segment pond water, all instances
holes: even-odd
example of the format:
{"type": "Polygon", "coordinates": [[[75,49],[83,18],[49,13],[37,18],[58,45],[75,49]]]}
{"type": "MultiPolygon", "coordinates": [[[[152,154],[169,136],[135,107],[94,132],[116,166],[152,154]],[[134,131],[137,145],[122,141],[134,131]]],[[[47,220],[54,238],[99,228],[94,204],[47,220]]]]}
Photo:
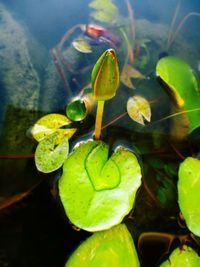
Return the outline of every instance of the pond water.
{"type": "Polygon", "coordinates": [[[188,242],[199,254],[200,250],[200,239],[191,234],[180,217],[177,197],[178,165],[188,156],[198,157],[200,146],[199,123],[198,116],[199,100],[189,105],[196,108],[195,125],[191,132],[187,123],[186,127],[182,110],[174,104],[175,96],[171,94],[169,89],[156,73],[156,66],[159,59],[168,55],[177,57],[188,63],[197,82],[200,78],[200,36],[199,32],[200,18],[200,1],[151,0],[131,1],[113,0],[114,10],[106,8],[106,1],[102,1],[102,13],[97,15],[98,7],[92,8],[91,3],[96,1],[64,0],[8,0],[0,2],[0,100],[0,218],[0,267],[19,266],[36,267],[43,266],[63,266],[71,253],[90,233],[76,229],[69,222],[63,210],[57,191],[57,183],[61,170],[45,175],[37,171],[34,160],[34,153],[38,143],[31,137],[31,128],[38,119],[47,113],[56,113],[65,114],[66,105],[75,97],[82,96],[90,100],[90,113],[83,122],[74,124],[78,131],[70,140],[70,151],[77,142],[91,138],[94,130],[96,107],[89,93],[92,67],[103,52],[110,47],[114,47],[118,59],[121,81],[116,96],[105,104],[101,139],[110,145],[111,151],[120,144],[135,152],[142,167],[142,185],[137,194],[136,201],[131,214],[124,219],[135,242],[142,266],[157,267],[162,256],[180,244],[179,237],[188,236],[188,242]],[[151,112],[151,119],[142,125],[131,119],[127,114],[127,99],[137,95],[142,96],[148,101],[151,112]],[[100,38],[86,32],[85,25],[92,25],[96,27],[104,27],[106,34],[100,38]],[[173,244],[168,249],[166,240],[174,234],[173,244]],[[151,233],[151,237],[144,236],[146,232],[151,233]],[[168,117],[176,113],[181,113],[176,116],[168,117]],[[160,233],[166,233],[164,239],[160,233]]]}

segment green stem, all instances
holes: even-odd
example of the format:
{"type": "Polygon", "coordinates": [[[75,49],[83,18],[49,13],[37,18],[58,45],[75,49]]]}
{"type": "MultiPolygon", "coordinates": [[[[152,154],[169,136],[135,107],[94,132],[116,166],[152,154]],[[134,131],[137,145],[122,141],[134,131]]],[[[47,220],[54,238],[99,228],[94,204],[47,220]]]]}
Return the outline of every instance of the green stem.
{"type": "Polygon", "coordinates": [[[94,138],[97,140],[99,140],[101,132],[102,118],[103,117],[104,105],[105,101],[98,101],[97,107],[97,111],[96,118],[95,127],[94,138]]]}

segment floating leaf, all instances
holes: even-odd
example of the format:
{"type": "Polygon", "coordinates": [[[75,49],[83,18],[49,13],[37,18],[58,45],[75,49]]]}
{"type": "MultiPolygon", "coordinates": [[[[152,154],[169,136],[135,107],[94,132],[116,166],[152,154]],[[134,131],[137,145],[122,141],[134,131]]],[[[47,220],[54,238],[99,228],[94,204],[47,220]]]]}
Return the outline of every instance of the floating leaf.
{"type": "Polygon", "coordinates": [[[58,132],[57,139],[57,143],[58,143],[62,140],[64,136],[68,137],[68,139],[76,132],[76,128],[60,129],[60,128],[71,124],[71,122],[66,116],[59,114],[52,113],[44,116],[37,121],[34,125],[31,131],[32,134],[34,138],[35,139],[39,142],[49,135],[56,131],[58,132]]]}
{"type": "Polygon", "coordinates": [[[36,166],[38,170],[44,173],[49,173],[54,171],[61,167],[68,155],[69,146],[67,137],[66,136],[58,146],[57,143],[57,137],[58,133],[54,131],[54,133],[48,136],[39,143],[36,149],[35,154],[35,160],[36,166]]]}
{"type": "Polygon", "coordinates": [[[87,104],[84,100],[80,99],[77,99],[68,104],[66,110],[66,114],[69,119],[73,121],[80,121],[84,119],[87,115],[87,104]]]}
{"type": "Polygon", "coordinates": [[[144,121],[143,117],[149,122],[151,119],[151,111],[149,103],[146,99],[140,96],[134,96],[130,98],[129,98],[127,102],[127,110],[128,114],[132,120],[133,120],[143,125],[144,125],[144,121]]]}
{"type": "Polygon", "coordinates": [[[198,255],[192,248],[185,245],[181,248],[176,248],[171,254],[168,260],[167,260],[160,265],[160,267],[180,267],[178,266],[185,267],[199,267],[200,265],[200,258],[198,255]]]}
{"type": "Polygon", "coordinates": [[[174,102],[178,108],[185,111],[185,115],[189,121],[189,134],[198,127],[200,126],[200,98],[198,90],[198,83],[195,76],[192,71],[191,67],[187,63],[180,59],[172,56],[167,56],[169,57],[164,57],[159,60],[156,67],[156,71],[158,75],[164,82],[168,87],[166,88],[170,95],[171,95],[174,102]]]}
{"type": "Polygon", "coordinates": [[[187,225],[191,232],[193,232],[195,235],[200,236],[200,211],[199,207],[200,199],[200,160],[191,157],[187,157],[181,164],[179,170],[178,177],[179,175],[178,186],[178,202],[182,213],[187,225]]]}
{"type": "Polygon", "coordinates": [[[108,160],[109,149],[107,144],[106,144],[101,141],[89,141],[86,143],[80,143],[66,160],[63,167],[63,173],[59,181],[59,194],[66,213],[71,222],[78,227],[90,231],[97,231],[107,229],[121,222],[125,215],[129,213],[133,206],[136,192],[141,183],[141,170],[136,157],[133,153],[120,147],[112,155],[108,160]]]}
{"type": "Polygon", "coordinates": [[[101,56],[97,61],[92,71],[92,86],[94,98],[98,101],[101,100],[106,100],[110,99],[115,96],[119,83],[119,71],[118,67],[117,58],[114,49],[107,49],[101,56]]]}
{"type": "Polygon", "coordinates": [[[140,72],[131,66],[132,65],[127,64],[123,67],[121,75],[121,82],[126,86],[133,89],[135,88],[131,80],[131,78],[138,79],[146,79],[146,77],[140,72]]]}
{"type": "Polygon", "coordinates": [[[75,40],[72,43],[73,47],[78,51],[82,53],[91,53],[92,51],[92,49],[89,43],[83,38],[79,38],[75,40]]]}
{"type": "Polygon", "coordinates": [[[127,228],[123,223],[119,225],[114,227],[108,230],[95,233],[79,246],[74,252],[66,263],[65,267],[79,266],[84,267],[100,267],[105,266],[122,267],[120,266],[127,267],[133,266],[138,267],[140,266],[136,250],[131,236],[127,228]]]}
{"type": "Polygon", "coordinates": [[[97,21],[107,23],[113,24],[116,20],[118,16],[118,8],[115,6],[111,0],[94,0],[89,4],[89,8],[90,7],[96,11],[91,12],[90,15],[91,16],[97,21]]]}

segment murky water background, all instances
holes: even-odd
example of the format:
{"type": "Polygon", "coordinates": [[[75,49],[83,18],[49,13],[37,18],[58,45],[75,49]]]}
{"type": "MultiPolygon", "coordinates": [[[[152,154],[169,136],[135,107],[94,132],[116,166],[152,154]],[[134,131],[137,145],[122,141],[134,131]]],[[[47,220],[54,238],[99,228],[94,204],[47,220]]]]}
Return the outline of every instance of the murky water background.
{"type": "MultiPolygon", "coordinates": [[[[69,97],[62,80],[55,68],[55,63],[52,59],[51,49],[55,47],[67,30],[77,24],[87,24],[92,22],[90,15],[89,1],[45,0],[9,0],[0,2],[0,163],[0,266],[4,267],[17,266],[37,267],[42,266],[63,266],[68,256],[79,243],[89,234],[82,231],[77,231],[68,223],[56,194],[56,180],[60,174],[44,175],[38,173],[34,164],[33,154],[36,146],[35,142],[30,138],[29,129],[39,117],[50,112],[59,112],[64,114],[64,110],[69,97]]],[[[152,123],[142,127],[135,123],[125,116],[109,126],[102,132],[102,138],[114,148],[118,143],[127,146],[138,153],[145,172],[147,165],[152,167],[138,196],[136,204],[135,216],[140,219],[134,223],[130,217],[125,220],[135,240],[144,231],[160,231],[181,234],[185,231],[179,228],[176,218],[178,211],[176,200],[176,192],[175,181],[167,180],[172,192],[167,202],[163,204],[161,199],[153,199],[157,187],[163,186],[159,179],[153,179],[157,174],[155,170],[155,164],[160,160],[172,165],[175,171],[181,159],[177,153],[176,149],[184,153],[197,153],[200,146],[198,132],[185,142],[177,143],[175,148],[170,144],[171,126],[168,120],[158,123],[154,122],[170,114],[171,110],[169,96],[162,89],[156,78],[155,71],[155,66],[160,54],[166,51],[166,45],[169,28],[176,8],[179,2],[180,8],[177,18],[178,22],[189,12],[200,12],[200,4],[198,0],[186,1],[177,1],[171,0],[165,1],[142,0],[144,1],[131,1],[136,23],[136,38],[151,40],[148,46],[150,58],[147,64],[142,70],[148,79],[134,82],[137,92],[152,101],[152,123]]],[[[200,48],[200,36],[199,31],[200,17],[191,17],[181,29],[167,53],[183,58],[190,64],[199,80],[200,48]]],[[[74,72],[65,70],[65,74],[73,95],[76,96],[90,81],[91,68],[83,75],[75,72],[81,68],[93,65],[106,46],[94,45],[94,52],[90,55],[81,54],[72,48],[71,43],[81,33],[75,31],[66,43],[66,58],[74,66],[74,72]]],[[[117,96],[106,105],[104,117],[104,125],[126,112],[126,101],[134,92],[121,85],[117,96]]],[[[143,249],[143,266],[154,266],[159,257],[158,245],[153,243],[143,249]],[[152,253],[148,253],[153,245],[156,249],[152,253]]],[[[79,139],[89,137],[94,125],[94,111],[89,120],[81,126],[77,136],[71,142],[71,148],[79,139]]],[[[127,9],[125,3],[119,0],[114,2],[118,6],[121,15],[127,16],[127,9]]],[[[119,63],[121,68],[123,56],[121,50],[117,48],[119,55],[119,63]]],[[[174,173],[171,177],[176,180],[174,173]]]]}

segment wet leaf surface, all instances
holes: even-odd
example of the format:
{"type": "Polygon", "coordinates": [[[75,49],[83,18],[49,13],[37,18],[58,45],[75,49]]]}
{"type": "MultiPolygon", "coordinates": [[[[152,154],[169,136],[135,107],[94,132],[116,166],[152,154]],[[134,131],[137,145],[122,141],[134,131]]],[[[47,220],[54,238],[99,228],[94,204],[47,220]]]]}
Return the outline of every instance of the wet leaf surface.
{"type": "Polygon", "coordinates": [[[68,155],[69,146],[68,139],[67,137],[63,138],[62,142],[57,145],[57,132],[54,133],[48,136],[39,143],[36,149],[35,154],[35,163],[38,170],[44,173],[47,173],[52,172],[56,170],[61,167],[68,155]]]}
{"type": "Polygon", "coordinates": [[[200,160],[190,157],[188,157],[181,163],[178,176],[179,176],[178,185],[178,202],[182,213],[187,225],[191,232],[193,232],[195,235],[200,236],[200,211],[199,207],[200,199],[200,160]]]}
{"type": "Polygon", "coordinates": [[[63,173],[59,181],[59,194],[66,213],[72,223],[78,227],[90,231],[97,231],[107,229],[121,222],[123,218],[132,208],[135,198],[135,194],[141,183],[141,170],[139,164],[135,155],[131,152],[122,148],[118,148],[108,160],[108,145],[100,141],[87,141],[89,142],[79,144],[67,159],[63,167],[63,173]]]}
{"type": "Polygon", "coordinates": [[[66,267],[76,266],[89,267],[114,266],[117,267],[131,267],[129,266],[139,267],[140,266],[136,250],[131,236],[127,229],[127,227],[123,224],[114,227],[109,230],[95,233],[84,242],[76,249],[67,262],[65,266],[66,267]]]}

